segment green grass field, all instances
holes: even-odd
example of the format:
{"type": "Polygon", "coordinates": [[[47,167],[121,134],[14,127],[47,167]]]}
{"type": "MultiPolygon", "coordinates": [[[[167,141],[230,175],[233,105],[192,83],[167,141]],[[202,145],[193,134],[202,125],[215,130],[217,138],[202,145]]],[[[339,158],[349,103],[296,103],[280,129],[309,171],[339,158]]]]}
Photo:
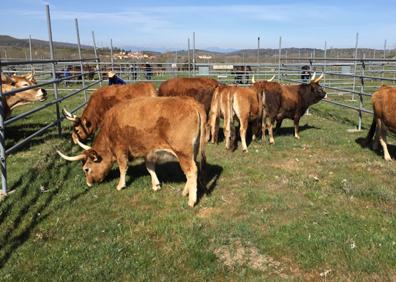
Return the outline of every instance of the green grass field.
{"type": "MultiPolygon", "coordinates": [[[[64,135],[59,139],[55,129],[36,139],[8,158],[9,186],[14,191],[0,203],[0,280],[35,281],[59,280],[76,281],[118,280],[203,281],[267,280],[396,281],[396,221],[395,216],[396,194],[396,164],[383,161],[381,153],[360,146],[372,118],[364,114],[364,131],[351,133],[346,130],[356,127],[357,113],[322,102],[312,107],[311,114],[301,120],[301,140],[294,140],[291,121],[285,122],[273,146],[251,142],[248,153],[242,153],[240,145],[234,153],[226,151],[223,143],[207,146],[209,186],[196,207],[190,209],[181,194],[185,179],[177,164],[160,165],[157,170],[164,187],[158,192],[152,192],[150,177],[141,161],[134,162],[128,170],[127,188],[117,193],[118,171],[116,165],[105,182],[88,189],[80,164],[67,162],[54,153],[57,148],[70,155],[80,152],[80,148],[70,143],[70,126],[66,121],[62,124],[64,135]]],[[[7,147],[54,118],[54,107],[7,127],[7,147]]],[[[83,99],[80,95],[63,104],[69,108],[78,105],[83,99]]],[[[391,155],[396,159],[396,146],[390,145],[391,155]]],[[[389,136],[389,143],[395,142],[394,136],[389,136]]]]}

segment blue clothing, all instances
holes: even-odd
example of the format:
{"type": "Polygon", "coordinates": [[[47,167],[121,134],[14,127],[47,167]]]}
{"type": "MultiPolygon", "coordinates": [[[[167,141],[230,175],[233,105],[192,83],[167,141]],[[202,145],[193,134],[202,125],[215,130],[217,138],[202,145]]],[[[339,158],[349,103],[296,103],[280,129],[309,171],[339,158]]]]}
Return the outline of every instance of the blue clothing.
{"type": "Polygon", "coordinates": [[[67,78],[71,76],[71,74],[69,70],[67,69],[65,69],[64,72],[64,77],[67,78]]]}
{"type": "Polygon", "coordinates": [[[109,78],[109,85],[118,84],[126,84],[126,82],[122,80],[122,79],[115,75],[116,76],[114,76],[111,78],[109,78]]]}

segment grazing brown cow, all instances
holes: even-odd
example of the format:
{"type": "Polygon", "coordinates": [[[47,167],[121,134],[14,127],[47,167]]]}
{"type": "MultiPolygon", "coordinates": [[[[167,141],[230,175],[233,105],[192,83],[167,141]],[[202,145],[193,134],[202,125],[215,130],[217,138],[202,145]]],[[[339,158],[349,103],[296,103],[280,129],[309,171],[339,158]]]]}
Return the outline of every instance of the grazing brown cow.
{"type": "MultiPolygon", "coordinates": [[[[13,109],[20,106],[38,101],[44,101],[47,97],[47,93],[45,89],[41,88],[35,88],[27,90],[3,97],[3,104],[5,112],[5,116],[9,117],[13,109]]],[[[14,75],[12,76],[2,75],[1,79],[2,81],[2,93],[9,92],[16,89],[21,88],[33,86],[37,83],[32,72],[23,76],[18,76],[14,75]]]]}
{"type": "Polygon", "coordinates": [[[294,120],[295,138],[300,139],[299,132],[299,121],[306,111],[308,107],[318,102],[326,96],[326,93],[319,84],[319,82],[323,76],[323,74],[319,77],[315,79],[315,75],[314,73],[310,83],[306,84],[289,85],[285,85],[275,82],[261,81],[254,83],[253,87],[263,93],[262,102],[263,100],[263,111],[262,134],[264,140],[265,138],[265,130],[268,128],[270,139],[270,144],[274,143],[272,128],[275,121],[277,122],[276,129],[280,128],[282,121],[286,118],[294,120]]]}
{"type": "Polygon", "coordinates": [[[253,134],[255,137],[260,129],[262,114],[262,109],[261,94],[254,88],[249,87],[227,86],[218,86],[213,96],[211,111],[209,117],[209,121],[211,129],[212,143],[216,142],[217,136],[219,118],[222,114],[224,118],[224,131],[226,147],[228,150],[230,148],[231,134],[233,131],[233,119],[235,114],[239,121],[240,127],[240,133],[243,151],[247,153],[246,132],[250,123],[252,127],[253,134]]]}
{"type": "Polygon", "coordinates": [[[367,139],[368,144],[372,139],[375,133],[375,138],[373,146],[374,151],[378,149],[378,143],[380,142],[384,152],[384,159],[388,161],[392,160],[387,147],[386,140],[386,135],[387,129],[388,129],[396,134],[396,88],[386,85],[382,85],[372,96],[371,100],[373,105],[374,115],[371,127],[368,134],[367,139]]]}
{"type": "Polygon", "coordinates": [[[212,96],[215,89],[220,83],[214,79],[208,78],[198,77],[200,78],[176,78],[170,79],[162,83],[159,88],[158,96],[188,96],[193,98],[204,105],[207,116],[210,110],[212,96]]]}
{"type": "Polygon", "coordinates": [[[198,170],[196,163],[199,151],[201,155],[201,173],[205,164],[205,134],[206,114],[202,105],[191,98],[169,97],[165,98],[153,97],[141,97],[130,101],[126,101],[109,110],[106,114],[101,128],[93,143],[92,148],[80,143],[85,150],[82,154],[74,157],[68,157],[57,151],[61,156],[68,160],[84,160],[83,169],[85,173],[87,185],[91,187],[94,182],[101,182],[111,169],[116,160],[120,171],[120,180],[117,186],[117,191],[125,187],[125,178],[129,160],[137,158],[144,158],[146,162],[146,167],[151,176],[153,190],[160,190],[160,183],[155,172],[155,163],[162,159],[172,157],[178,160],[187,180],[183,193],[184,197],[189,195],[188,205],[193,207],[197,200],[197,192],[198,170]]]}
{"type": "Polygon", "coordinates": [[[81,117],[78,117],[69,113],[64,109],[63,112],[66,118],[74,123],[72,137],[75,144],[77,140],[84,141],[96,131],[101,125],[105,112],[117,104],[138,97],[156,97],[156,91],[152,83],[141,82],[141,83],[106,86],[100,88],[94,91],[91,96],[86,107],[83,112],[81,117]]]}

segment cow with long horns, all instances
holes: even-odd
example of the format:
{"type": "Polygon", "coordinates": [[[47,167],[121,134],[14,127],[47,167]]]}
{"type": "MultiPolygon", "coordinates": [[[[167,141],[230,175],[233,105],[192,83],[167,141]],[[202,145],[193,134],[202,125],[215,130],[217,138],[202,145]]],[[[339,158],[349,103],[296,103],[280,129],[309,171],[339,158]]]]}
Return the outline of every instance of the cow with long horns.
{"type": "Polygon", "coordinates": [[[59,156],[71,161],[82,160],[87,185],[91,187],[94,182],[101,182],[112,168],[114,162],[117,161],[120,172],[120,180],[116,188],[120,190],[126,186],[125,179],[129,160],[137,158],[145,158],[146,168],[151,176],[152,184],[152,190],[160,190],[160,183],[155,172],[155,163],[162,160],[175,159],[179,161],[182,170],[186,176],[187,182],[182,194],[189,197],[188,205],[193,207],[197,200],[197,192],[198,170],[196,163],[199,152],[201,156],[201,173],[205,164],[205,134],[206,114],[202,105],[190,97],[169,97],[165,98],[153,97],[141,97],[130,101],[126,101],[112,108],[105,114],[101,128],[93,143],[92,148],[82,144],[78,139],[77,143],[86,150],[77,156],[69,157],[58,151],[59,156]]]}
{"type": "Polygon", "coordinates": [[[277,82],[259,81],[253,84],[256,89],[262,93],[263,111],[262,131],[263,141],[265,138],[265,132],[268,128],[270,145],[274,143],[273,130],[273,126],[276,120],[276,129],[279,129],[282,123],[283,119],[288,118],[294,120],[294,134],[295,138],[300,139],[299,130],[299,121],[309,107],[326,97],[326,93],[319,83],[323,77],[322,73],[317,79],[315,73],[314,73],[309,83],[305,84],[306,83],[291,85],[283,85],[277,82]]]}
{"type": "Polygon", "coordinates": [[[104,115],[110,108],[119,103],[124,102],[137,97],[156,97],[156,91],[153,84],[144,82],[140,83],[121,85],[104,86],[98,89],[93,92],[88,102],[88,103],[81,116],[79,117],[70,113],[65,109],[63,109],[63,113],[66,119],[73,122],[73,129],[72,138],[74,143],[76,144],[77,140],[84,141],[90,136],[95,133],[96,130],[101,127],[104,115]]]}

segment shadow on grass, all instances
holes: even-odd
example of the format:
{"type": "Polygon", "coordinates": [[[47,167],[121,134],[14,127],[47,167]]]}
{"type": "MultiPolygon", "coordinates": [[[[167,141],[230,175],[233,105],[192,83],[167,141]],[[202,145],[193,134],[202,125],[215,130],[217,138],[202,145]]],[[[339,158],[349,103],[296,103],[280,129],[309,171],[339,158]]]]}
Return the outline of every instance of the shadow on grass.
{"type": "MultiPolygon", "coordinates": [[[[186,178],[178,162],[169,162],[165,163],[156,165],[156,172],[161,184],[166,183],[186,183],[186,178]]],[[[221,166],[207,163],[204,175],[205,180],[200,183],[198,190],[198,198],[200,198],[204,195],[210,195],[216,187],[219,178],[223,170],[221,166]]],[[[144,161],[143,163],[129,167],[128,174],[130,177],[126,184],[128,187],[132,186],[135,181],[141,177],[148,176],[149,174],[145,166],[144,161]]],[[[104,182],[109,182],[115,179],[119,179],[119,172],[118,168],[113,168],[106,178],[104,182]]]]}
{"type": "MultiPolygon", "coordinates": [[[[50,123],[32,123],[24,125],[23,124],[6,127],[6,146],[7,148],[12,146],[19,142],[25,138],[33,134],[42,128],[48,125],[50,123]]],[[[56,126],[52,126],[54,127],[48,129],[45,134],[40,135],[35,137],[26,144],[19,148],[18,151],[30,150],[32,146],[38,145],[43,143],[48,140],[59,138],[56,128],[56,126]]],[[[66,136],[65,134],[62,135],[66,136]]]]}
{"type": "MultiPolygon", "coordinates": [[[[379,143],[378,148],[378,150],[374,150],[372,147],[373,145],[373,141],[367,143],[367,142],[366,138],[360,137],[356,139],[355,138],[355,142],[361,146],[363,148],[368,149],[376,153],[377,155],[382,157],[382,159],[384,155],[383,152],[382,147],[379,143]]],[[[388,144],[387,145],[387,146],[389,153],[394,160],[396,157],[396,145],[388,144]]]]}
{"type": "Polygon", "coordinates": [[[5,265],[13,253],[31,237],[32,232],[40,222],[44,220],[55,211],[61,208],[66,204],[74,201],[86,192],[86,190],[77,192],[67,202],[63,201],[55,206],[49,207],[58,194],[62,185],[57,183],[65,181],[70,177],[70,167],[65,167],[61,170],[53,170],[56,166],[54,158],[47,161],[45,167],[36,167],[32,169],[26,174],[20,177],[11,188],[9,191],[15,190],[15,192],[4,199],[0,204],[0,269],[5,265]],[[39,179],[40,183],[37,182],[38,175],[43,175],[43,171],[49,171],[49,167],[56,176],[48,174],[45,179],[39,179]],[[47,190],[41,190],[38,186],[44,187],[55,187],[47,190]]]}
{"type": "MultiPolygon", "coordinates": [[[[294,127],[281,127],[277,130],[275,130],[274,135],[275,136],[291,135],[294,136],[294,127]]],[[[311,125],[306,124],[304,125],[299,127],[300,132],[302,132],[306,130],[313,129],[317,130],[318,129],[322,129],[320,128],[315,126],[311,126],[311,125]]]]}

